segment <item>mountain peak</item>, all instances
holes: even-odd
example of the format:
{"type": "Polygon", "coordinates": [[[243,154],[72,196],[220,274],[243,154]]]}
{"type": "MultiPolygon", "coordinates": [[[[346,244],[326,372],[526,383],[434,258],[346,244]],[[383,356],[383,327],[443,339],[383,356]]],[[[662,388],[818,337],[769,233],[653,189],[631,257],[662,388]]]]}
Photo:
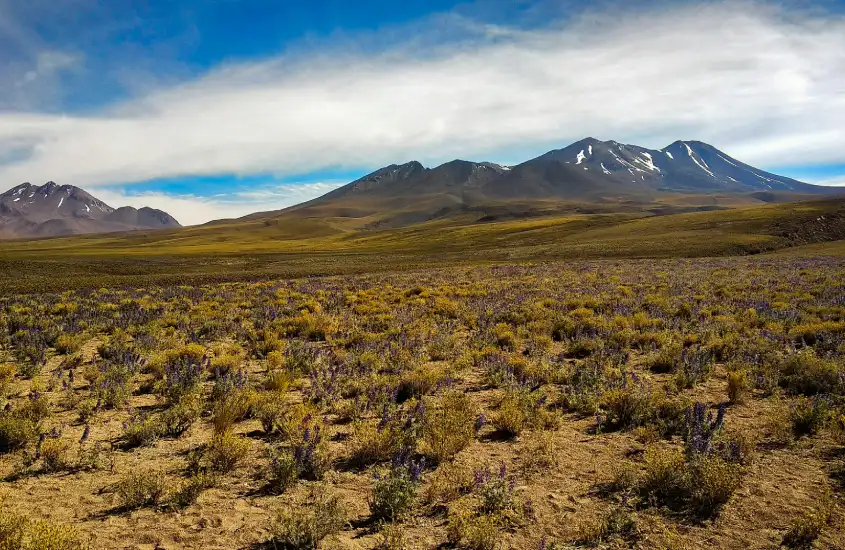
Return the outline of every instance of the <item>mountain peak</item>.
{"type": "Polygon", "coordinates": [[[574,143],[573,145],[593,145],[604,144],[605,142],[593,137],[586,137],[574,143]]]}
{"type": "Polygon", "coordinates": [[[40,186],[35,186],[27,182],[16,186],[0,195],[0,238],[40,237],[166,227],[179,227],[178,222],[164,212],[139,211],[131,207],[123,207],[118,211],[79,188],[71,185],[60,185],[52,180],[40,186]]]}

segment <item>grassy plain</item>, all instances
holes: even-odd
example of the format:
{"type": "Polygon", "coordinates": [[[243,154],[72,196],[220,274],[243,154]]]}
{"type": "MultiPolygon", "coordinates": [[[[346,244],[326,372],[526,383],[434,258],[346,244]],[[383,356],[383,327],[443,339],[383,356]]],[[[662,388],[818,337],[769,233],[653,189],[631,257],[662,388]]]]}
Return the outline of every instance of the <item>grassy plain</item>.
{"type": "Polygon", "coordinates": [[[3,495],[0,537],[21,537],[19,548],[313,548],[374,548],[704,548],[838,547],[845,544],[842,508],[845,430],[845,259],[755,258],[569,261],[518,266],[458,267],[351,276],[50,293],[3,296],[0,320],[3,410],[0,414],[0,489],[3,495]]]}
{"type": "Polygon", "coordinates": [[[2,243],[0,249],[0,545],[3,550],[327,548],[442,548],[543,550],[581,547],[683,549],[841,548],[845,546],[845,248],[845,202],[828,201],[655,216],[647,212],[561,214],[483,222],[467,214],[403,228],[365,230],[348,220],[267,219],[219,224],[187,230],[2,243]]]}
{"type": "Polygon", "coordinates": [[[348,274],[452,266],[576,259],[704,257],[761,254],[795,247],[845,239],[845,200],[782,204],[658,216],[644,211],[617,213],[551,215],[501,221],[479,222],[477,217],[467,214],[396,229],[364,230],[349,220],[304,219],[284,214],[276,218],[215,224],[178,230],[107,235],[95,235],[33,241],[7,241],[0,244],[0,289],[31,292],[117,285],[182,284],[348,274]]]}

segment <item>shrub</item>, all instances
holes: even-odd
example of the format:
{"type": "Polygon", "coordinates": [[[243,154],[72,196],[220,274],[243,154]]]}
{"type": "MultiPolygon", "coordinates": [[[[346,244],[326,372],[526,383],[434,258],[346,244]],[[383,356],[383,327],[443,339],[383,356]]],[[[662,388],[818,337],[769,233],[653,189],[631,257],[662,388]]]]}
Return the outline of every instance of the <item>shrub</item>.
{"type": "Polygon", "coordinates": [[[181,485],[180,489],[176,492],[173,498],[174,505],[180,508],[185,508],[195,503],[204,490],[216,485],[217,479],[214,475],[206,472],[197,472],[181,485]]]}
{"type": "Polygon", "coordinates": [[[24,379],[31,380],[38,376],[44,368],[45,364],[42,360],[34,360],[36,361],[29,360],[20,364],[17,369],[19,373],[24,379]]]}
{"type": "Polygon", "coordinates": [[[279,511],[274,520],[271,530],[272,535],[269,543],[274,548],[281,550],[312,550],[317,548],[319,542],[326,537],[343,529],[347,522],[346,517],[346,512],[338,496],[316,491],[311,494],[307,502],[302,505],[294,507],[286,506],[279,511]]]}
{"type": "Polygon", "coordinates": [[[164,380],[162,382],[160,392],[168,399],[173,402],[180,400],[183,395],[196,391],[202,379],[203,374],[209,364],[209,360],[203,347],[195,344],[190,344],[179,349],[166,352],[163,367],[164,380]]]}
{"type": "Polygon", "coordinates": [[[474,476],[471,468],[453,462],[444,464],[437,468],[431,477],[430,483],[426,487],[424,494],[424,501],[431,505],[442,505],[453,501],[470,492],[474,486],[474,476]]]}
{"type": "Polygon", "coordinates": [[[86,367],[84,374],[85,378],[89,381],[96,396],[103,406],[113,408],[123,406],[131,395],[131,385],[135,376],[140,370],[144,362],[140,355],[132,351],[122,351],[113,355],[109,354],[106,359],[102,359],[86,367]]]}
{"type": "Polygon", "coordinates": [[[838,394],[845,393],[845,371],[834,360],[820,358],[811,350],[803,350],[785,357],[780,364],[780,385],[791,393],[809,396],[820,394],[838,394]]]}
{"type": "Polygon", "coordinates": [[[782,545],[789,548],[804,549],[812,548],[813,543],[820,535],[832,516],[833,504],[830,494],[826,492],[823,496],[821,504],[816,510],[806,512],[799,518],[793,521],[782,540],[782,545]]]}
{"type": "Polygon", "coordinates": [[[208,462],[210,469],[215,472],[226,473],[233,471],[246,457],[249,451],[250,445],[250,441],[246,438],[234,434],[230,432],[223,432],[225,433],[215,435],[205,449],[205,457],[208,462]]]}
{"type": "Polygon", "coordinates": [[[9,512],[4,509],[0,511],[0,541],[4,550],[22,550],[27,547],[24,544],[24,539],[28,523],[25,517],[9,512]]]}
{"type": "Polygon", "coordinates": [[[55,525],[42,521],[33,521],[21,515],[4,510],[0,510],[0,547],[4,550],[86,550],[90,548],[89,544],[85,542],[75,529],[69,526],[55,525]]]}
{"type": "Polygon", "coordinates": [[[691,388],[700,383],[706,380],[711,370],[714,359],[713,351],[702,348],[685,348],[681,355],[680,362],[677,366],[675,372],[675,382],[679,388],[691,388]]]}
{"type": "Polygon", "coordinates": [[[483,515],[474,515],[471,510],[462,509],[456,512],[450,512],[448,519],[447,536],[450,543],[460,548],[465,548],[469,550],[498,550],[501,545],[501,533],[499,525],[499,519],[493,516],[483,515]]]}
{"type": "Polygon", "coordinates": [[[388,523],[382,525],[379,531],[380,538],[376,546],[376,550],[409,550],[410,548],[405,537],[404,529],[402,526],[388,523]]]}
{"type": "Polygon", "coordinates": [[[429,393],[441,384],[448,381],[448,375],[444,368],[426,365],[423,365],[403,375],[397,390],[397,401],[402,402],[412,397],[419,398],[429,393]]]}
{"type": "Polygon", "coordinates": [[[37,439],[41,430],[40,424],[26,417],[21,417],[16,414],[4,412],[0,414],[0,453],[6,453],[23,448],[37,439]]]}
{"type": "Polygon", "coordinates": [[[304,427],[312,426],[322,421],[318,414],[319,412],[313,405],[305,403],[300,403],[288,408],[278,424],[278,429],[283,439],[289,440],[293,440],[302,435],[304,427]]]}
{"type": "Polygon", "coordinates": [[[602,408],[606,411],[608,424],[614,427],[628,430],[646,424],[654,418],[654,400],[649,389],[642,383],[633,380],[621,387],[610,390],[602,395],[601,402],[602,408]]]}
{"type": "Polygon", "coordinates": [[[86,337],[84,333],[79,333],[75,334],[66,332],[61,334],[57,339],[55,345],[56,352],[60,354],[69,354],[78,351],[85,341],[86,337]]]}
{"type": "Polygon", "coordinates": [[[710,453],[713,448],[714,439],[723,427],[725,410],[724,406],[720,406],[714,419],[713,411],[706,412],[706,405],[697,402],[686,411],[685,417],[684,430],[682,434],[685,444],[687,455],[691,457],[710,453]]]}
{"type": "Polygon", "coordinates": [[[657,373],[665,373],[674,372],[680,360],[681,353],[683,348],[678,345],[663,346],[659,351],[653,353],[646,358],[645,365],[651,371],[657,373]]]}
{"type": "Polygon", "coordinates": [[[678,435],[683,433],[686,427],[686,415],[691,405],[688,399],[681,397],[662,397],[657,399],[654,404],[655,414],[654,425],[661,436],[665,438],[669,438],[674,435],[678,435]]]}
{"type": "Polygon", "coordinates": [[[526,382],[528,377],[529,363],[524,357],[520,356],[508,355],[501,353],[483,353],[480,359],[480,365],[484,370],[484,379],[485,383],[494,388],[508,388],[518,384],[526,382]]]}
{"type": "Polygon", "coordinates": [[[91,399],[84,399],[76,406],[79,422],[86,423],[94,416],[98,409],[96,400],[91,399]]]}
{"type": "Polygon", "coordinates": [[[322,425],[318,424],[313,427],[305,427],[301,436],[297,438],[293,451],[293,457],[296,464],[298,477],[311,480],[320,480],[331,465],[332,459],[322,435],[322,425]]]}
{"type": "Polygon", "coordinates": [[[50,405],[47,397],[36,389],[33,389],[24,403],[15,408],[7,408],[0,412],[0,453],[6,453],[23,448],[37,439],[41,432],[41,422],[50,415],[50,405]]]}
{"type": "Polygon", "coordinates": [[[644,461],[644,473],[638,484],[641,492],[649,499],[653,499],[662,502],[668,502],[675,501],[683,495],[685,486],[685,460],[682,452],[675,450],[661,449],[656,447],[652,447],[646,450],[644,461]]]}
{"type": "Polygon", "coordinates": [[[270,355],[274,353],[280,353],[284,346],[284,341],[280,339],[277,333],[267,330],[260,330],[255,333],[248,333],[252,355],[260,359],[264,358],[269,359],[270,355]]]}
{"type": "Polygon", "coordinates": [[[252,410],[252,408],[256,401],[256,396],[255,392],[249,389],[242,389],[233,391],[218,401],[212,413],[212,422],[215,434],[220,434],[230,430],[235,424],[248,416],[252,410]]]}
{"type": "Polygon", "coordinates": [[[647,449],[645,457],[645,469],[638,483],[639,492],[648,501],[667,505],[676,509],[685,509],[696,517],[707,518],[716,514],[738,488],[741,481],[743,470],[739,463],[729,462],[719,455],[703,453],[685,457],[680,451],[651,447],[647,449]]]}
{"type": "Polygon", "coordinates": [[[452,459],[456,454],[462,450],[474,439],[477,414],[476,410],[469,397],[462,392],[448,392],[435,406],[428,407],[423,418],[422,436],[421,440],[424,454],[436,463],[452,459]]]}
{"type": "Polygon", "coordinates": [[[456,358],[458,348],[458,341],[456,337],[453,333],[446,331],[438,331],[427,344],[426,347],[430,360],[435,361],[444,361],[456,358]]]}
{"type": "Polygon", "coordinates": [[[695,514],[700,517],[711,517],[725,504],[740,485],[742,477],[742,469],[740,465],[728,462],[719,456],[712,455],[695,458],[688,467],[689,478],[687,482],[688,487],[690,504],[695,514]]]}
{"type": "Polygon", "coordinates": [[[393,468],[388,475],[377,476],[369,504],[371,516],[374,520],[385,520],[394,521],[404,516],[412,507],[418,486],[418,476],[411,475],[406,469],[393,468]]]}
{"type": "Polygon", "coordinates": [[[264,386],[266,390],[282,394],[286,392],[293,382],[293,375],[287,371],[279,369],[273,369],[268,372],[264,382],[264,386]]]}
{"type": "Polygon", "coordinates": [[[284,406],[279,396],[273,392],[266,392],[256,397],[253,409],[253,413],[260,422],[263,430],[265,434],[269,435],[275,432],[279,427],[280,423],[283,418],[284,406]]]}
{"type": "Polygon", "coordinates": [[[132,417],[127,421],[123,423],[123,433],[120,438],[122,446],[127,449],[152,445],[162,436],[162,425],[153,417],[139,414],[132,417]]]}
{"type": "Polygon", "coordinates": [[[519,435],[524,430],[528,428],[543,428],[555,425],[556,417],[544,408],[545,397],[523,389],[507,390],[492,421],[497,430],[511,436],[519,435]]]}
{"type": "Polygon", "coordinates": [[[268,486],[275,492],[283,492],[299,478],[311,480],[320,480],[331,466],[332,457],[322,436],[322,424],[309,425],[305,424],[302,429],[302,433],[294,438],[294,443],[291,450],[271,450],[269,454],[270,460],[268,471],[268,486]]]}
{"type": "Polygon", "coordinates": [[[631,513],[623,508],[616,508],[601,518],[582,522],[578,527],[578,535],[576,539],[578,544],[593,547],[602,545],[617,537],[627,540],[635,539],[637,527],[635,519],[631,513]]]}
{"type": "Polygon", "coordinates": [[[270,491],[276,494],[282,493],[295,483],[299,476],[298,466],[292,453],[288,452],[282,452],[271,449],[269,452],[269,463],[267,469],[267,486],[270,491]]]}
{"type": "Polygon", "coordinates": [[[408,403],[407,407],[396,409],[392,413],[386,408],[379,423],[375,426],[362,422],[357,423],[353,428],[353,435],[350,447],[350,460],[360,466],[387,461],[404,449],[415,449],[423,421],[427,413],[427,408],[420,402],[408,403]]]}
{"type": "Polygon", "coordinates": [[[479,495],[481,502],[480,507],[480,511],[485,514],[492,514],[508,510],[513,509],[515,505],[514,490],[514,483],[513,479],[508,479],[506,465],[502,463],[497,474],[493,474],[488,468],[474,472],[474,478],[475,492],[479,495]]]}
{"type": "MultiPolygon", "coordinates": [[[[50,416],[50,403],[48,398],[36,388],[31,390],[26,401],[10,412],[12,416],[38,423],[44,420],[50,416]]],[[[10,411],[4,411],[4,413],[9,413],[10,411]]]]}
{"type": "Polygon", "coordinates": [[[18,371],[16,365],[13,363],[0,363],[0,397],[6,396],[9,391],[12,382],[18,371]]]}
{"type": "Polygon", "coordinates": [[[224,351],[222,353],[214,356],[209,362],[209,367],[211,372],[220,374],[234,372],[239,368],[243,361],[242,356],[224,351]]]}
{"type": "Polygon", "coordinates": [[[270,372],[282,370],[285,364],[285,355],[280,351],[272,351],[267,353],[266,357],[268,369],[268,375],[270,372]]]}
{"type": "Polygon", "coordinates": [[[749,394],[750,384],[748,373],[744,370],[735,370],[727,373],[727,392],[729,401],[733,404],[739,404],[743,403],[749,394]]]}
{"type": "Polygon", "coordinates": [[[284,369],[294,375],[300,375],[310,371],[314,363],[318,361],[317,350],[313,346],[299,340],[293,340],[284,348],[284,369]]]}
{"type": "Polygon", "coordinates": [[[797,437],[801,437],[807,435],[813,435],[819,432],[826,424],[830,414],[830,405],[828,399],[816,396],[812,398],[800,397],[793,402],[790,411],[790,417],[793,434],[797,437]]]}
{"type": "Polygon", "coordinates": [[[43,468],[45,472],[57,472],[69,469],[71,465],[68,458],[69,442],[63,439],[48,437],[41,446],[40,452],[43,463],[43,468]]]}
{"type": "Polygon", "coordinates": [[[603,345],[602,341],[596,339],[591,337],[580,337],[573,340],[566,346],[565,357],[570,358],[584,359],[593,355],[600,351],[603,345]]]}
{"type": "Polygon", "coordinates": [[[146,470],[134,470],[122,478],[114,487],[114,491],[121,509],[131,510],[147,506],[158,506],[165,492],[167,484],[164,473],[160,471],[146,470]]]}
{"type": "Polygon", "coordinates": [[[217,403],[247,388],[248,377],[245,371],[241,370],[222,371],[215,370],[212,374],[214,382],[210,396],[211,401],[217,403]]]}
{"type": "Polygon", "coordinates": [[[162,413],[158,419],[159,430],[161,435],[167,437],[179,437],[188,430],[193,423],[199,418],[202,412],[203,401],[198,392],[183,395],[180,400],[162,413]]]}

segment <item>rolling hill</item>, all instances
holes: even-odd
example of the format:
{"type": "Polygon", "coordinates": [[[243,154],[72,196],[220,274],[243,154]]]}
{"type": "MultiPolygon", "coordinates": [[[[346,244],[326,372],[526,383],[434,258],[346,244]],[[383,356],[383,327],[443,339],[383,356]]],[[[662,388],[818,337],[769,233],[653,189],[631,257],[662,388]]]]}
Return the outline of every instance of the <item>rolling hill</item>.
{"type": "Polygon", "coordinates": [[[79,236],[31,241],[6,241],[0,245],[0,290],[32,292],[87,287],[129,286],[133,288],[149,284],[186,284],[404,270],[444,266],[536,262],[572,259],[677,258],[752,255],[803,248],[816,255],[841,253],[845,230],[845,199],[828,198],[823,200],[660,215],[644,212],[579,214],[551,214],[547,216],[480,223],[465,217],[442,218],[405,227],[362,230],[343,229],[328,221],[291,218],[287,215],[182,229],[79,236]]]}

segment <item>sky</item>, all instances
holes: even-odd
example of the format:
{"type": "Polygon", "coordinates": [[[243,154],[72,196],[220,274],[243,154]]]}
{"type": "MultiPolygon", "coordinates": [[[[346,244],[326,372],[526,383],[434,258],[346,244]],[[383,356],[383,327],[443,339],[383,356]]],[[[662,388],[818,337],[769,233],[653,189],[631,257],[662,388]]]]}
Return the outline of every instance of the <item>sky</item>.
{"type": "Polygon", "coordinates": [[[840,0],[623,1],[427,0],[313,0],[309,2],[253,0],[0,0],[0,191],[27,181],[78,185],[112,206],[150,206],[165,210],[186,225],[277,209],[310,199],[383,166],[417,160],[430,167],[457,158],[513,165],[588,136],[660,149],[678,139],[706,141],[750,165],[825,186],[845,183],[845,4],[840,0]]]}

